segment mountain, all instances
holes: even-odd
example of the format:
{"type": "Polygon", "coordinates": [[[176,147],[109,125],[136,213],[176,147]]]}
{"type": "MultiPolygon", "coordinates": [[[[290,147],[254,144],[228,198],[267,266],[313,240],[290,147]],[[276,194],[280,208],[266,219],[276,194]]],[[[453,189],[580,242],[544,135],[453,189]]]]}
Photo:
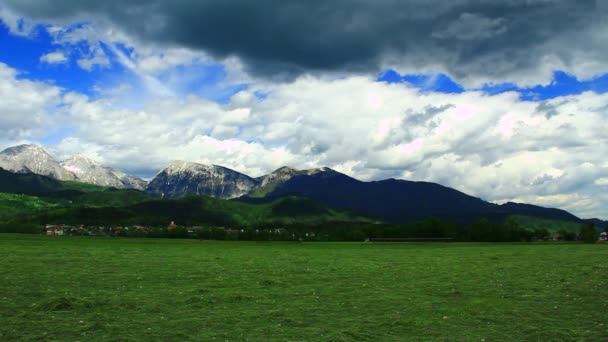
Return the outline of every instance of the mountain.
{"type": "Polygon", "coordinates": [[[224,167],[214,165],[210,166],[196,163],[180,161],[177,161],[170,164],[167,168],[163,170],[146,186],[145,191],[154,196],[165,198],[173,198],[182,197],[191,194],[209,196],[222,199],[229,199],[242,196],[250,192],[260,181],[238,172],[224,167]]]}
{"type": "Polygon", "coordinates": [[[208,224],[222,226],[257,226],[295,224],[304,224],[313,225],[325,222],[372,222],[365,218],[353,216],[347,212],[324,207],[306,198],[284,197],[268,203],[254,204],[223,200],[204,196],[188,196],[176,199],[157,199],[135,189],[118,189],[87,185],[83,183],[59,181],[49,177],[30,173],[16,173],[0,169],[0,226],[15,222],[41,224],[52,222],[99,225],[104,224],[140,224],[163,226],[172,221],[193,225],[208,224]]]}
{"type": "Polygon", "coordinates": [[[556,220],[572,222],[580,222],[581,219],[570,213],[564,210],[553,208],[547,208],[528,204],[508,202],[500,206],[500,210],[505,211],[511,214],[515,215],[519,215],[535,217],[543,217],[541,218],[556,220]]]}
{"type": "Polygon", "coordinates": [[[591,218],[589,219],[585,219],[582,221],[593,223],[597,230],[598,229],[600,231],[605,231],[603,230],[608,229],[608,221],[606,221],[596,218],[591,218]]]}
{"type": "Polygon", "coordinates": [[[257,178],[261,182],[253,188],[247,195],[253,198],[258,198],[263,197],[267,194],[272,191],[278,186],[286,182],[295,176],[306,175],[311,175],[319,172],[334,171],[328,168],[321,168],[306,170],[297,170],[290,167],[284,166],[267,175],[257,178]]]}
{"type": "Polygon", "coordinates": [[[379,218],[389,222],[397,222],[412,221],[431,216],[439,217],[461,222],[467,222],[484,216],[493,219],[499,219],[515,214],[577,222],[579,218],[563,210],[545,208],[526,204],[508,203],[501,205],[490,203],[448,187],[433,183],[391,179],[369,182],[363,182],[328,168],[322,168],[318,172],[294,173],[285,181],[272,183],[273,185],[265,194],[253,193],[255,196],[245,196],[239,200],[254,203],[258,203],[286,196],[298,196],[305,197],[326,206],[353,211],[359,214],[379,218]]]}
{"type": "Polygon", "coordinates": [[[434,183],[404,181],[392,179],[373,182],[363,182],[325,167],[321,172],[293,176],[284,183],[278,185],[266,195],[268,200],[291,195],[309,198],[321,204],[332,207],[352,210],[361,214],[379,217],[386,220],[395,222],[406,218],[415,219],[430,216],[440,216],[454,218],[471,215],[480,211],[488,210],[495,206],[482,200],[434,183]]]}
{"type": "Polygon", "coordinates": [[[79,155],[68,159],[62,162],[58,162],[41,147],[37,145],[21,145],[12,147],[6,149],[0,153],[0,168],[9,171],[17,173],[32,173],[50,177],[59,180],[64,180],[77,181],[101,186],[116,187],[114,188],[125,189],[131,188],[140,190],[145,187],[146,182],[138,178],[130,176],[117,170],[108,167],[102,166],[87,158],[79,155]]]}
{"type": "Polygon", "coordinates": [[[36,145],[21,145],[12,147],[6,149],[0,153],[0,167],[8,171],[19,173],[33,173],[51,177],[60,180],[77,180],[76,176],[71,172],[65,169],[41,147],[36,145]]]}
{"type": "MultiPolygon", "coordinates": [[[[16,173],[34,173],[61,180],[72,180],[109,187],[142,189],[149,195],[164,198],[177,198],[189,195],[202,195],[223,199],[237,199],[242,202],[257,203],[269,203],[283,197],[292,196],[307,198],[322,206],[346,210],[351,213],[389,222],[405,222],[433,216],[460,222],[469,222],[478,218],[501,219],[507,216],[516,215],[573,222],[580,222],[579,218],[565,211],[511,202],[500,205],[490,203],[448,187],[433,183],[391,179],[369,182],[363,182],[328,168],[299,170],[289,167],[282,167],[265,176],[254,178],[224,167],[213,165],[209,166],[190,162],[178,161],[171,164],[146,185],[144,181],[127,175],[121,172],[98,164],[83,156],[75,156],[61,163],[57,162],[38,145],[20,145],[0,152],[0,167],[16,173]]],[[[6,182],[4,186],[11,187],[6,182]]]]}
{"type": "Polygon", "coordinates": [[[0,168],[0,193],[8,193],[34,195],[43,195],[62,190],[64,189],[61,182],[53,178],[32,173],[17,173],[0,168]]]}
{"type": "Polygon", "coordinates": [[[135,177],[130,176],[124,173],[114,169],[100,165],[85,156],[77,155],[66,160],[60,163],[63,168],[73,173],[78,181],[102,186],[113,187],[119,189],[135,189],[142,190],[147,184],[145,181],[135,177]]]}

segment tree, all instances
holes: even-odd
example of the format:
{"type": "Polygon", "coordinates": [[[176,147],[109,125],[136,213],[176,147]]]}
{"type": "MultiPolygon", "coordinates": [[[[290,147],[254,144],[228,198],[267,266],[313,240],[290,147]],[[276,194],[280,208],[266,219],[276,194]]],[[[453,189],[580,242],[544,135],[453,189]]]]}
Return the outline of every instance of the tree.
{"type": "Polygon", "coordinates": [[[579,233],[579,239],[586,243],[593,243],[597,242],[598,238],[598,232],[593,223],[591,222],[585,222],[581,224],[581,225],[579,233]]]}
{"type": "Polygon", "coordinates": [[[475,241],[493,241],[492,230],[493,230],[492,225],[486,218],[482,218],[474,223],[471,228],[469,232],[470,236],[470,240],[475,241]]]}
{"type": "Polygon", "coordinates": [[[540,241],[548,239],[550,236],[550,235],[549,231],[545,228],[536,228],[533,233],[533,238],[536,240],[540,241]]]}
{"type": "Polygon", "coordinates": [[[558,232],[561,236],[563,241],[572,241],[576,240],[576,233],[562,229],[558,232]]]}
{"type": "Polygon", "coordinates": [[[501,227],[506,241],[525,241],[527,237],[526,236],[526,231],[520,225],[516,218],[511,216],[505,219],[502,223],[501,227]]]}

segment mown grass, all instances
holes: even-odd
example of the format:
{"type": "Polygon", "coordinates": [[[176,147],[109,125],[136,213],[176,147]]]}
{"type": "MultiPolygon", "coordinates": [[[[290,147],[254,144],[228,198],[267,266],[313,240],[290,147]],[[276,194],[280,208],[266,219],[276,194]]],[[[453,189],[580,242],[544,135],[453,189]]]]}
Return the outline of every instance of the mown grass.
{"type": "Polygon", "coordinates": [[[0,235],[0,340],[159,341],[210,340],[235,341],[271,341],[275,340],[318,341],[450,340],[461,341],[603,341],[608,339],[608,297],[605,292],[608,284],[608,245],[560,244],[456,244],[274,243],[220,242],[141,239],[51,238],[36,236],[0,235]]]}

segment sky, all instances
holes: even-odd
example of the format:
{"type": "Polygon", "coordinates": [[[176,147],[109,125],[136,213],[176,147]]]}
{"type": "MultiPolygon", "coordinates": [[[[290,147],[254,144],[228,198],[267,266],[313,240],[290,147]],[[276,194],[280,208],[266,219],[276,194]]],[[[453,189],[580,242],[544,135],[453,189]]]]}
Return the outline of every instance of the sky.
{"type": "Polygon", "coordinates": [[[0,149],[23,143],[38,143],[59,159],[81,153],[101,163],[149,179],[174,159],[226,166],[255,177],[287,165],[301,169],[326,166],[365,181],[391,178],[436,182],[492,202],[515,201],[565,209],[581,217],[608,217],[608,3],[604,1],[567,0],[443,1],[411,0],[346,1],[194,0],[167,1],[121,0],[3,0],[0,4],[0,149]]]}

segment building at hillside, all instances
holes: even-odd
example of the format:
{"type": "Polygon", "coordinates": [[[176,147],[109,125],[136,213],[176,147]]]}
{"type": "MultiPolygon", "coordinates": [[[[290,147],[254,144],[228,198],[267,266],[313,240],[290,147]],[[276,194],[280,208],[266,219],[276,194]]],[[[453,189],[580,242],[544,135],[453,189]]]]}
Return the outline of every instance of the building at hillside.
{"type": "Polygon", "coordinates": [[[46,225],[46,235],[49,236],[59,236],[64,235],[64,227],[60,225],[46,225]]]}

